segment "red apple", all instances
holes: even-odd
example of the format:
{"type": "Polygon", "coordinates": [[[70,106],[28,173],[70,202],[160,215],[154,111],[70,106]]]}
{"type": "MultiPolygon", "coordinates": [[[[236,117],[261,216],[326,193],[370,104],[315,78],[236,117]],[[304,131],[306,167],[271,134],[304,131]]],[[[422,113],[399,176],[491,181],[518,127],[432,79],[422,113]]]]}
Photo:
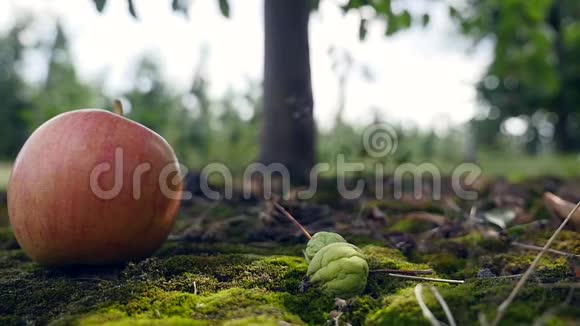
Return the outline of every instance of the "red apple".
{"type": "Polygon", "coordinates": [[[181,181],[173,182],[177,178],[178,163],[173,150],[163,138],[144,126],[111,112],[95,109],[83,109],[62,114],[46,122],[33,133],[21,150],[14,164],[8,187],[8,209],[11,224],[20,245],[33,260],[46,265],[93,264],[107,264],[139,259],[149,256],[163,243],[173,226],[179,205],[179,196],[182,186],[181,181]]]}

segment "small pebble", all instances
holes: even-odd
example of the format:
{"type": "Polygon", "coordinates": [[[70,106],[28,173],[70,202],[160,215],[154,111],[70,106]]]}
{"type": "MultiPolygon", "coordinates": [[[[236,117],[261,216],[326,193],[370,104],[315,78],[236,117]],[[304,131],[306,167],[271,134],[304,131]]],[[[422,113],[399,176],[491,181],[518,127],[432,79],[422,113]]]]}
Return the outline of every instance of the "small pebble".
{"type": "Polygon", "coordinates": [[[480,278],[492,278],[497,276],[488,268],[485,268],[480,270],[479,271],[477,276],[480,278]]]}

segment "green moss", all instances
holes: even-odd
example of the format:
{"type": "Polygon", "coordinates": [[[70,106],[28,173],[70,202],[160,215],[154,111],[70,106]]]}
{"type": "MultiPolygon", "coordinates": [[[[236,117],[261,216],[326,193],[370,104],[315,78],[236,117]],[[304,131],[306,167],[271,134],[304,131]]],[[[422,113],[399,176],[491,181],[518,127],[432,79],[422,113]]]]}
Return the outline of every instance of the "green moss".
{"type": "Polygon", "coordinates": [[[336,179],[327,179],[319,183],[318,191],[315,192],[313,196],[309,201],[314,204],[323,205],[335,205],[340,202],[344,201],[344,198],[338,190],[336,186],[337,182],[336,179]]]}
{"type": "MultiPolygon", "coordinates": [[[[536,255],[535,253],[503,253],[505,254],[488,255],[479,257],[478,265],[482,268],[488,268],[497,275],[511,275],[523,273],[530,266],[536,255]]],[[[535,275],[546,281],[564,279],[571,276],[572,272],[569,263],[565,257],[544,256],[540,262],[536,270],[535,275]]]]}
{"type": "Polygon", "coordinates": [[[372,238],[367,235],[355,234],[353,234],[346,232],[341,234],[347,241],[348,242],[356,245],[360,248],[364,246],[370,245],[379,246],[385,246],[385,242],[384,240],[376,239],[372,238]]]}
{"type": "MultiPolygon", "coordinates": [[[[528,267],[537,253],[536,251],[526,251],[510,245],[509,241],[501,237],[496,238],[483,236],[478,232],[472,232],[459,237],[448,239],[441,239],[428,246],[422,254],[414,255],[413,259],[419,262],[429,264],[434,270],[443,275],[454,278],[469,278],[476,277],[479,271],[484,268],[489,268],[495,275],[511,275],[521,273],[528,267]]],[[[571,272],[565,257],[547,253],[544,257],[537,270],[537,275],[546,280],[554,280],[567,278],[571,272]]],[[[552,248],[573,253],[580,248],[580,233],[563,230],[552,248]]],[[[551,235],[551,232],[528,232],[518,241],[542,246],[551,235]]]]}
{"type": "Polygon", "coordinates": [[[388,231],[392,232],[413,233],[420,233],[428,230],[433,228],[433,224],[425,221],[408,219],[402,219],[389,228],[388,231]]]}
{"type": "MultiPolygon", "coordinates": [[[[563,230],[558,236],[555,241],[551,247],[553,249],[564,251],[573,254],[580,255],[580,232],[573,231],[567,230],[563,230]]],[[[545,230],[537,232],[527,232],[522,235],[518,241],[526,243],[543,247],[553,233],[553,230],[545,230]]]]}
{"type": "Polygon", "coordinates": [[[420,308],[417,303],[413,293],[413,288],[404,288],[393,295],[385,296],[382,301],[383,308],[382,308],[368,316],[365,323],[367,325],[430,325],[422,315],[420,308]]]}
{"type": "MultiPolygon", "coordinates": [[[[165,245],[155,257],[121,266],[79,267],[60,270],[43,268],[31,262],[21,249],[0,250],[0,324],[67,324],[148,325],[211,325],[220,324],[245,325],[276,325],[281,321],[297,324],[321,325],[328,321],[330,311],[335,309],[334,298],[323,295],[317,288],[310,288],[304,293],[300,289],[308,266],[300,254],[305,245],[290,245],[264,242],[246,245],[231,243],[196,243],[174,242],[165,245]]],[[[475,277],[480,269],[489,268],[499,276],[522,273],[537,253],[522,251],[470,233],[459,238],[443,239],[428,247],[429,253],[416,252],[416,262],[410,262],[399,250],[377,245],[367,245],[362,248],[371,269],[435,269],[437,274],[454,278],[475,277]]],[[[341,319],[354,325],[391,323],[395,325],[426,324],[412,292],[416,282],[372,273],[364,293],[350,301],[341,319]]],[[[466,284],[458,286],[438,286],[460,324],[473,324],[481,310],[491,317],[494,310],[506,297],[515,284],[515,279],[469,279],[466,284]]],[[[533,278],[517,298],[507,316],[506,323],[528,324],[548,309],[565,301],[568,289],[541,289],[533,278]]],[[[539,266],[536,274],[542,282],[568,282],[571,276],[568,262],[565,257],[546,255],[539,266]]],[[[556,243],[571,252],[578,249],[573,246],[580,237],[575,232],[563,232],[556,243]]],[[[559,312],[557,322],[580,319],[578,308],[572,306],[559,312]]],[[[442,312],[427,289],[424,296],[438,319],[445,320],[442,312]]],[[[526,234],[532,244],[533,235],[526,234]]]]}
{"type": "Polygon", "coordinates": [[[12,230],[8,227],[0,227],[0,250],[12,249],[16,249],[20,247],[19,246],[13,234],[12,230]]]}
{"type": "Polygon", "coordinates": [[[364,295],[352,299],[349,307],[345,313],[343,318],[353,325],[364,325],[366,319],[369,313],[381,308],[381,300],[377,298],[373,297],[369,295],[364,295]]]}
{"type": "Polygon", "coordinates": [[[118,284],[114,287],[104,281],[96,280],[83,280],[66,277],[51,277],[42,271],[21,275],[17,277],[13,277],[10,282],[0,283],[0,312],[6,312],[21,323],[27,323],[31,322],[44,324],[58,317],[72,313],[81,313],[98,307],[107,302],[123,301],[132,293],[140,292],[141,287],[134,283],[118,284]]]}
{"type": "Polygon", "coordinates": [[[239,214],[235,207],[231,206],[226,201],[219,202],[209,203],[205,205],[196,204],[188,208],[183,210],[183,211],[187,213],[181,220],[186,225],[192,221],[191,216],[207,216],[209,221],[214,221],[218,219],[230,218],[239,214]]]}
{"type": "Polygon", "coordinates": [[[283,291],[294,293],[298,292],[301,283],[307,269],[307,265],[303,258],[295,257],[268,257],[252,263],[244,272],[241,282],[243,286],[247,288],[259,286],[272,290],[283,291]]]}
{"type": "MultiPolygon", "coordinates": [[[[28,261],[28,258],[23,250],[0,250],[0,268],[5,268],[9,267],[13,264],[20,264],[26,261],[28,261]]],[[[0,270],[0,274],[4,271],[0,270]]]]}
{"type": "Polygon", "coordinates": [[[565,319],[554,316],[553,316],[546,321],[545,325],[550,326],[570,326],[577,325],[578,321],[578,320],[569,319],[565,319]]]}
{"type": "MultiPolygon", "coordinates": [[[[476,280],[460,286],[448,286],[440,289],[441,293],[450,307],[457,307],[453,311],[459,325],[472,320],[477,320],[477,313],[482,312],[489,316],[493,316],[498,305],[505,300],[515,285],[515,280],[476,280]]],[[[534,283],[528,283],[517,297],[508,310],[503,323],[507,325],[518,324],[529,324],[540,316],[549,309],[564,302],[569,293],[569,289],[548,289],[542,288],[534,283]]],[[[559,315],[564,317],[569,316],[571,312],[562,311],[559,315]]],[[[440,319],[444,318],[440,308],[432,308],[439,311],[438,315],[440,319]]]]}
{"type": "Polygon", "coordinates": [[[172,326],[200,326],[211,325],[208,323],[202,323],[183,317],[172,317],[161,319],[150,319],[146,318],[140,319],[126,318],[109,320],[105,319],[110,316],[104,316],[104,320],[102,316],[96,316],[96,319],[82,320],[82,325],[92,325],[115,326],[130,326],[134,325],[141,326],[151,326],[155,325],[172,326]]]}
{"type": "Polygon", "coordinates": [[[299,256],[303,255],[304,244],[286,244],[282,246],[276,242],[244,243],[219,242],[215,243],[195,243],[179,241],[172,241],[164,244],[157,252],[154,256],[161,257],[166,257],[178,255],[205,255],[228,254],[248,254],[264,256],[269,255],[278,255],[299,256]]]}
{"type": "Polygon", "coordinates": [[[456,278],[461,278],[461,279],[466,277],[465,272],[466,263],[467,263],[465,259],[459,258],[455,255],[443,252],[443,253],[424,255],[422,258],[423,262],[428,264],[435,271],[439,274],[447,277],[456,278]]]}
{"type": "MultiPolygon", "coordinates": [[[[499,280],[475,280],[459,286],[437,285],[439,291],[449,306],[458,325],[477,325],[478,315],[481,312],[487,315],[491,320],[497,307],[508,295],[513,288],[514,284],[513,280],[499,280]]],[[[545,311],[555,305],[562,303],[566,298],[568,290],[544,289],[532,284],[528,284],[507,311],[503,324],[508,325],[530,324],[545,311]]],[[[383,297],[383,307],[369,315],[366,321],[366,325],[430,325],[423,316],[414,294],[414,286],[400,290],[395,294],[383,297]]],[[[446,322],[446,318],[441,308],[430,291],[424,289],[423,296],[428,307],[439,320],[446,322]]],[[[573,318],[578,312],[569,311],[559,314],[564,318],[573,318]]]]}
{"type": "Polygon", "coordinates": [[[468,254],[477,255],[488,252],[492,252],[494,253],[501,252],[505,252],[509,247],[509,242],[505,239],[501,237],[484,236],[480,232],[474,231],[463,236],[459,237],[449,240],[450,242],[458,244],[466,249],[470,253],[468,254]]]}
{"type": "Polygon", "coordinates": [[[335,298],[324,295],[316,289],[311,289],[305,293],[301,293],[282,297],[283,303],[287,310],[288,311],[296,315],[309,324],[314,325],[324,325],[329,318],[329,312],[334,309],[335,298]]]}
{"type": "MultiPolygon", "coordinates": [[[[431,267],[425,264],[409,262],[399,250],[385,247],[371,246],[366,246],[361,249],[366,256],[371,271],[378,269],[413,270],[427,270],[431,267]]],[[[378,296],[393,293],[402,288],[407,287],[415,282],[409,280],[391,277],[384,273],[375,273],[371,272],[369,276],[367,288],[364,292],[372,296],[378,296]]]]}
{"type": "MultiPolygon", "coordinates": [[[[239,319],[236,319],[226,322],[222,325],[227,326],[281,326],[281,321],[273,317],[269,316],[258,316],[256,317],[251,317],[239,319]]],[[[294,321],[292,325],[302,325],[298,321],[294,321]]]]}
{"type": "MultiPolygon", "coordinates": [[[[300,295],[299,289],[307,267],[303,258],[288,256],[265,256],[231,254],[227,255],[154,257],[138,263],[131,263],[126,266],[97,268],[93,269],[84,267],[66,270],[52,270],[40,268],[36,264],[30,263],[20,250],[0,258],[8,274],[8,267],[31,266],[5,278],[0,284],[0,312],[7,311],[11,317],[23,322],[29,318],[35,322],[44,323],[56,319],[69,322],[85,312],[99,310],[98,318],[111,318],[118,315],[119,306],[127,307],[124,311],[129,317],[139,315],[142,309],[154,312],[156,308],[167,317],[183,316],[188,315],[194,303],[200,320],[212,314],[211,307],[225,302],[229,298],[235,303],[245,295],[250,302],[248,309],[254,309],[258,301],[265,303],[264,309],[258,310],[269,316],[276,314],[287,319],[285,313],[291,309],[319,321],[333,305],[315,291],[300,295]],[[316,304],[317,300],[323,302],[318,309],[307,312],[303,311],[304,306],[316,304]],[[207,305],[202,310],[198,304],[207,305]],[[150,309],[145,307],[149,304],[154,306],[150,309]],[[205,298],[200,303],[197,298],[205,298]]],[[[243,318],[253,315],[239,307],[239,315],[227,317],[243,318]]],[[[154,318],[152,314],[145,314],[141,319],[154,318]]],[[[116,318],[110,322],[123,323],[122,319],[116,318]]]]}
{"type": "Polygon", "coordinates": [[[535,219],[540,220],[549,220],[553,215],[548,208],[546,204],[542,198],[538,198],[532,202],[529,208],[529,212],[532,217],[533,215],[535,219]]]}
{"type": "Polygon", "coordinates": [[[303,324],[299,317],[285,311],[283,297],[289,295],[270,292],[258,289],[246,289],[234,288],[205,295],[201,295],[172,291],[165,291],[158,288],[152,288],[122,305],[118,305],[104,309],[100,312],[82,317],[78,324],[100,324],[104,322],[116,324],[123,323],[129,324],[134,323],[146,324],[160,322],[179,325],[187,321],[191,324],[206,325],[222,324],[233,325],[248,325],[255,321],[260,321],[260,325],[269,325],[273,323],[283,321],[296,324],[303,324]]]}
{"type": "Polygon", "coordinates": [[[370,270],[383,268],[390,269],[395,269],[408,270],[412,269],[417,270],[424,270],[429,269],[428,265],[409,262],[405,256],[400,251],[396,249],[385,247],[381,247],[373,245],[369,245],[361,248],[367,259],[370,270]]]}
{"type": "Polygon", "coordinates": [[[433,213],[444,214],[445,212],[444,205],[441,201],[410,202],[402,200],[395,200],[387,199],[380,201],[372,201],[367,204],[364,212],[369,212],[374,207],[378,208],[384,211],[391,213],[402,213],[420,210],[433,213]]]}
{"type": "Polygon", "coordinates": [[[307,266],[303,258],[287,256],[272,256],[264,257],[253,255],[233,255],[197,256],[176,256],[164,258],[150,258],[138,264],[130,264],[123,272],[123,276],[129,279],[140,278],[144,281],[152,281],[159,283],[166,284],[166,289],[174,289],[186,287],[191,291],[192,281],[196,281],[198,285],[198,291],[213,291],[220,289],[236,287],[249,288],[261,288],[296,293],[305,274],[307,266]]]}

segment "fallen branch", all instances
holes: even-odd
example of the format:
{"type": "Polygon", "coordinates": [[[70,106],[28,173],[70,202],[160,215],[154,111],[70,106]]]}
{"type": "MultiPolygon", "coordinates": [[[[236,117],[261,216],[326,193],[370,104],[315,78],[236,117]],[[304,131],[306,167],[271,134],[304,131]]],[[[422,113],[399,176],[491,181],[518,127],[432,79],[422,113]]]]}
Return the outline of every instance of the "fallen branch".
{"type": "MultiPolygon", "coordinates": [[[[580,206],[580,200],[572,209],[556,231],[553,234],[535,258],[531,265],[526,271],[522,277],[518,282],[508,297],[502,304],[498,306],[496,316],[491,326],[496,326],[500,322],[508,308],[522,288],[537,266],[543,255],[547,251],[559,234],[564,228],[571,219],[574,214],[580,206]]],[[[559,198],[552,194],[546,192],[546,196],[559,198]]]]}

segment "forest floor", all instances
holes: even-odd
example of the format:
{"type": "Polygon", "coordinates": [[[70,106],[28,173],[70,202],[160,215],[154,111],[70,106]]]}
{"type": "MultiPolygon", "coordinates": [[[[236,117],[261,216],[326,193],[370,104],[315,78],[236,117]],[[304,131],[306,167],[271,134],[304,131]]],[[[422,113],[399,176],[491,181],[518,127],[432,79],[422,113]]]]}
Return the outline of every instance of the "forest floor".
{"type": "MultiPolygon", "coordinates": [[[[30,261],[14,239],[9,227],[0,227],[0,325],[60,324],[155,325],[327,325],[429,325],[418,303],[414,291],[418,281],[396,278],[383,273],[371,273],[364,293],[343,303],[323,294],[315,287],[302,287],[308,265],[302,255],[307,239],[297,228],[274,210],[270,202],[232,200],[214,202],[197,198],[182,208],[172,236],[152,258],[119,266],[47,268],[30,261]]],[[[487,179],[478,186],[479,199],[471,201],[460,200],[446,191],[440,200],[416,199],[406,195],[400,200],[375,200],[370,196],[356,200],[343,200],[332,189],[320,192],[311,200],[303,202],[292,199],[280,202],[312,233],[324,230],[338,232],[350,242],[360,247],[368,260],[370,269],[433,270],[431,277],[465,280],[465,284],[425,283],[434,285],[447,303],[458,325],[478,325],[481,319],[493,320],[496,309],[507,297],[539,251],[524,246],[543,246],[563,219],[541,198],[546,190],[572,202],[580,200],[580,181],[555,178],[539,178],[515,184],[499,179],[487,179]]],[[[577,325],[580,320],[580,234],[572,223],[557,238],[552,247],[556,252],[548,252],[509,309],[501,325],[525,324],[577,325]]],[[[438,320],[446,321],[445,314],[432,293],[425,288],[424,301],[438,320]]],[[[0,225],[6,221],[5,196],[0,195],[0,225]]]]}

